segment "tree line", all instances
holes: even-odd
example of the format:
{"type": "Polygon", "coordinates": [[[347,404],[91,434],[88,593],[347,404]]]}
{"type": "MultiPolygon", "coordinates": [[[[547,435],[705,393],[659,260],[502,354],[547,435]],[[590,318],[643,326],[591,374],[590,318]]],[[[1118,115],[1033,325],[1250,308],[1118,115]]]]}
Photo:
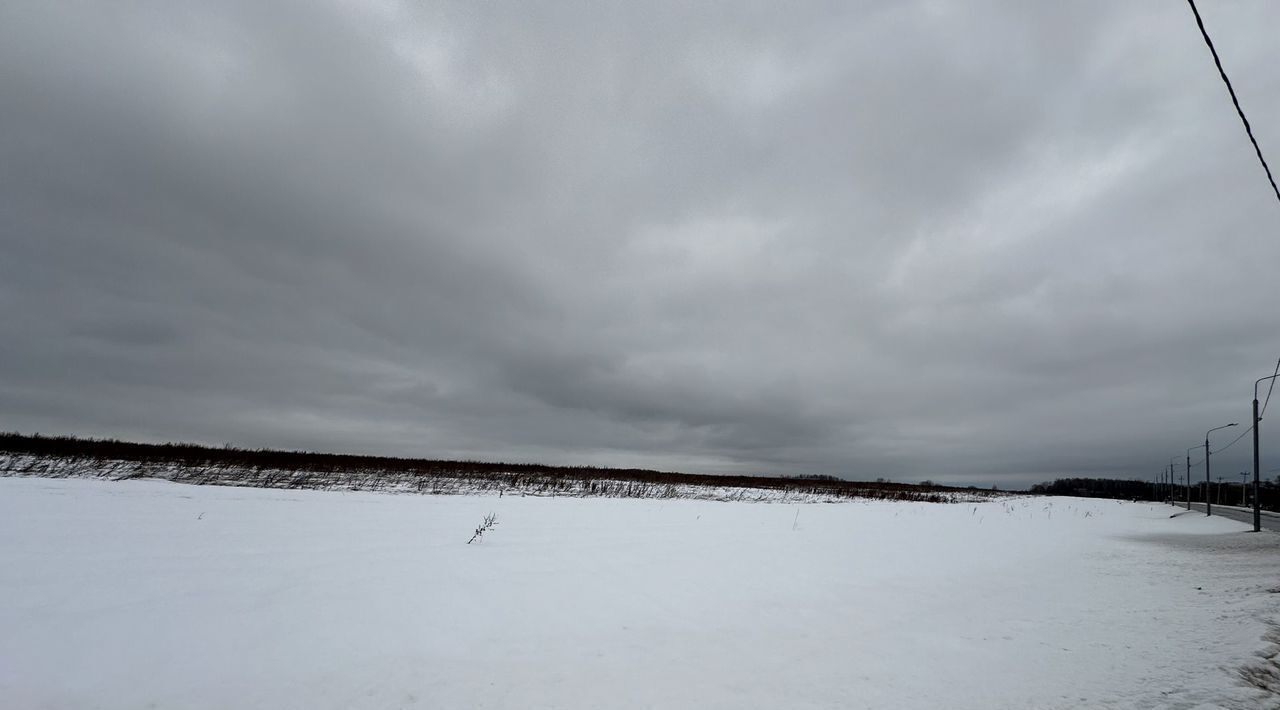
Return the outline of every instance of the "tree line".
{"type": "MultiPolygon", "coordinates": [[[[1187,501],[1188,491],[1186,485],[1158,485],[1151,481],[1093,478],[1061,478],[1053,481],[1032,485],[1029,492],[1033,494],[1107,498],[1134,500],[1172,500],[1176,502],[1187,501]]],[[[1221,481],[1215,480],[1206,485],[1203,481],[1192,485],[1189,492],[1191,502],[1202,503],[1207,498],[1213,505],[1253,506],[1252,479],[1247,480],[1247,485],[1242,486],[1239,480],[1229,480],[1224,477],[1221,481]]],[[[1259,491],[1259,498],[1263,509],[1280,512],[1280,484],[1273,480],[1261,480],[1259,491]]]]}
{"type": "Polygon", "coordinates": [[[687,487],[748,490],[768,490],[836,497],[945,502],[958,493],[987,496],[997,492],[939,485],[847,480],[830,475],[774,476],[696,474],[639,469],[393,457],[211,446],[186,443],[147,444],[109,439],[30,435],[0,432],[0,454],[29,457],[25,463],[8,462],[8,475],[87,476],[114,478],[158,477],[185,483],[251,486],[257,487],[379,490],[390,489],[443,493],[481,490],[620,497],[680,497],[687,487]]]}

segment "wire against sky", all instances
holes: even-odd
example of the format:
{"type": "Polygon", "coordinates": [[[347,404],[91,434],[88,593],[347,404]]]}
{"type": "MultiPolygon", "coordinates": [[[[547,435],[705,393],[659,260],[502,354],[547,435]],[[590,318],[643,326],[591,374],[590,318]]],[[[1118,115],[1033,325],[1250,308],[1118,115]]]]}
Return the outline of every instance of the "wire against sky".
{"type": "Polygon", "coordinates": [[[1194,0],[1188,0],[1203,38],[1212,54],[1217,69],[1229,92],[1232,101],[1265,172],[1277,199],[1280,200],[1280,191],[1254,135],[1250,124],[1242,108],[1232,85],[1224,69],[1213,42],[1208,34],[1194,0]]]}
{"type": "Polygon", "coordinates": [[[1264,415],[1274,387],[1276,377],[1280,375],[1280,360],[1278,360],[1276,367],[1269,385],[1268,392],[1258,417],[1260,421],[1264,415]]]}
{"type": "MultiPolygon", "coordinates": [[[[1257,423],[1255,422],[1249,427],[1245,429],[1234,439],[1226,445],[1211,452],[1214,454],[1220,453],[1228,449],[1243,438],[1253,430],[1257,423]]],[[[1271,389],[1269,388],[1266,399],[1259,414],[1258,419],[1260,421],[1266,409],[1266,405],[1269,401],[1271,394],[1271,389]]],[[[1278,360],[1276,367],[1275,374],[1280,376],[1280,360],[1278,360]]],[[[1271,381],[1273,387],[1275,381],[1273,378],[1271,381]]]]}
{"type": "Polygon", "coordinates": [[[1228,444],[1216,450],[1212,451],[1213,454],[1217,454],[1227,450],[1236,443],[1253,430],[1253,426],[1250,426],[1242,431],[1241,434],[1234,439],[1228,444]]]}

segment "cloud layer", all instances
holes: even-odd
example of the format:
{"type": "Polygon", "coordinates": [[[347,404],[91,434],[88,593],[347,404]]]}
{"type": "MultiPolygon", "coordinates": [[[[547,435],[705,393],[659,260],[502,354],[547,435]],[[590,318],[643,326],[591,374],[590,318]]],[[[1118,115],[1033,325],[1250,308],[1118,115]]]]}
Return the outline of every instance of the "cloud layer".
{"type": "MultiPolygon", "coordinates": [[[[1175,3],[807,3],[803,5],[650,3],[167,2],[10,4],[0,12],[0,402],[4,429],[411,455],[949,481],[1019,485],[1063,474],[1151,476],[1214,425],[1247,420],[1251,384],[1280,358],[1275,266],[1280,263],[1280,214],[1187,9],[1175,3]]],[[[1260,1],[1203,8],[1262,144],[1280,159],[1280,51],[1269,28],[1280,26],[1280,6],[1260,1]]],[[[1223,453],[1222,472],[1244,470],[1248,440],[1223,453]]]]}

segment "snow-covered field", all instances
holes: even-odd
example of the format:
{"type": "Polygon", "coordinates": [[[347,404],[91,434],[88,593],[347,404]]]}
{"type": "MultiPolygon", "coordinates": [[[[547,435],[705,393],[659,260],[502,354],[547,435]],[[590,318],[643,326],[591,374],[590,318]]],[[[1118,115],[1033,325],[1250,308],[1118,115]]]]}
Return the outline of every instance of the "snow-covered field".
{"type": "Polygon", "coordinates": [[[875,502],[799,505],[613,499],[401,495],[186,486],[165,482],[0,478],[0,708],[1128,708],[1273,707],[1277,699],[1244,682],[1241,675],[1273,672],[1266,624],[1280,609],[1280,539],[1220,518],[1181,514],[1167,506],[1062,498],[1017,499],[952,505],[875,502]],[[490,511],[500,522],[479,544],[464,544],[490,511]]]}

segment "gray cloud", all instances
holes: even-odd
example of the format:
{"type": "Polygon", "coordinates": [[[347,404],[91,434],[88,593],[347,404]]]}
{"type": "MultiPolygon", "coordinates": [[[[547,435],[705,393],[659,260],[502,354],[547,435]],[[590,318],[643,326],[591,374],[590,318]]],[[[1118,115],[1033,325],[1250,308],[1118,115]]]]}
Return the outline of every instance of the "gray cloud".
{"type": "MultiPolygon", "coordinates": [[[[1247,417],[1249,385],[1280,356],[1274,265],[1280,262],[1276,207],[1185,7],[1167,3],[821,3],[781,5],[387,3],[38,3],[0,8],[0,364],[0,405],[4,429],[402,454],[728,471],[797,472],[1020,485],[1061,474],[1152,475],[1209,427],[1247,417]]],[[[1204,9],[1265,149],[1280,150],[1280,88],[1273,37],[1280,7],[1255,1],[1204,9]]],[[[1223,472],[1244,467],[1247,440],[1222,455],[1223,472]]]]}

